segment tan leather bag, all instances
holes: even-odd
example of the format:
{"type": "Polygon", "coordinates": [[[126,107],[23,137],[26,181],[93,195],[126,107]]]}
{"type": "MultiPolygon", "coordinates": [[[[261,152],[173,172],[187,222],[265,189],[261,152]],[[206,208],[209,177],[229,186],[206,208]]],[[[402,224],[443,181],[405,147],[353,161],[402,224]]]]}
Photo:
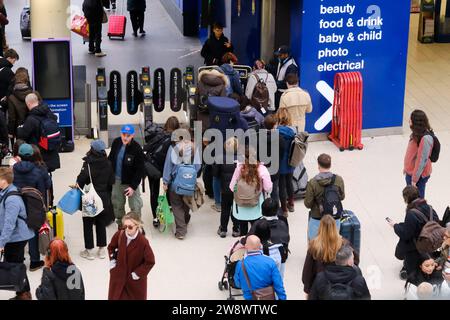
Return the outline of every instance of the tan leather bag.
{"type": "Polygon", "coordinates": [[[275,294],[273,286],[270,286],[254,290],[252,288],[244,263],[245,259],[243,259],[242,262],[242,269],[248,286],[252,294],[253,301],[254,300],[275,300],[275,294]]]}

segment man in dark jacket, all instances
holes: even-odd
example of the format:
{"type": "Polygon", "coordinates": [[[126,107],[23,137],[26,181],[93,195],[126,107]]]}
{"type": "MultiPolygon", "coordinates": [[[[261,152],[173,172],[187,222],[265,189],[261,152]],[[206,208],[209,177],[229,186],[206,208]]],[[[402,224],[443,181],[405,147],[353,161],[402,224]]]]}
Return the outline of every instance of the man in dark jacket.
{"type": "MultiPolygon", "coordinates": [[[[40,103],[39,99],[35,93],[32,93],[26,96],[26,102],[29,112],[23,125],[17,128],[17,138],[21,139],[30,144],[39,145],[41,134],[41,123],[44,118],[53,118],[56,122],[57,118],[45,103],[40,103]]],[[[60,168],[60,157],[57,149],[53,150],[46,150],[40,147],[43,159],[50,173],[60,168]]]]}
{"type": "Polygon", "coordinates": [[[11,89],[14,81],[14,73],[12,70],[13,65],[19,60],[19,56],[14,49],[9,49],[5,51],[5,52],[3,57],[0,57],[0,103],[3,112],[6,112],[7,104],[7,98],[11,93],[11,89]]]}
{"type": "MultiPolygon", "coordinates": [[[[14,179],[13,182],[16,187],[20,188],[29,187],[37,189],[41,193],[45,202],[48,187],[42,177],[41,172],[37,165],[32,162],[33,153],[33,149],[31,145],[24,143],[19,148],[19,156],[21,157],[21,161],[17,163],[13,166],[14,179]]],[[[30,271],[35,271],[43,267],[44,263],[40,258],[38,239],[39,233],[35,231],[35,237],[29,240],[30,267],[30,271]]]]}
{"type": "Polygon", "coordinates": [[[137,38],[138,29],[142,37],[146,35],[146,33],[144,29],[144,22],[146,6],[146,0],[127,0],[127,10],[129,11],[130,15],[130,19],[132,24],[133,30],[133,36],[137,38]]]}
{"type": "Polygon", "coordinates": [[[212,28],[212,32],[210,37],[205,43],[201,51],[201,55],[204,59],[204,63],[208,66],[213,65],[220,65],[222,58],[226,52],[233,52],[234,49],[228,38],[224,36],[223,32],[223,28],[219,23],[215,23],[212,28]]]}
{"type": "Polygon", "coordinates": [[[132,125],[124,125],[121,129],[121,136],[115,139],[112,144],[110,153],[108,158],[112,165],[115,174],[116,180],[112,190],[112,202],[117,224],[121,227],[121,222],[122,218],[125,214],[125,207],[126,197],[128,197],[128,201],[131,211],[141,214],[141,209],[143,205],[139,190],[139,186],[144,175],[144,161],[145,157],[141,147],[134,139],[135,131],[132,125]]]}
{"type": "Polygon", "coordinates": [[[14,86],[11,93],[8,97],[8,133],[11,137],[15,137],[17,134],[17,127],[23,124],[25,120],[28,113],[28,109],[25,102],[25,99],[27,95],[33,92],[33,90],[29,84],[29,78],[25,72],[16,73],[14,80],[14,86]]]}
{"type": "Polygon", "coordinates": [[[109,0],[84,0],[82,7],[83,12],[89,24],[89,47],[88,52],[91,54],[95,54],[96,57],[102,57],[107,55],[101,50],[102,34],[102,24],[104,12],[103,7],[109,8],[109,0]]]}
{"type": "Polygon", "coordinates": [[[278,109],[281,96],[286,89],[287,91],[286,76],[292,73],[298,76],[299,74],[299,68],[295,61],[293,57],[291,57],[290,48],[287,46],[283,45],[274,53],[278,58],[278,62],[275,79],[276,81],[278,90],[275,94],[275,105],[276,109],[278,109]]]}
{"type": "Polygon", "coordinates": [[[370,300],[371,296],[365,280],[359,268],[354,263],[353,249],[349,245],[345,245],[337,252],[335,264],[330,264],[325,267],[325,270],[319,273],[314,281],[308,300],[370,300]]]}
{"type": "Polygon", "coordinates": [[[420,255],[416,247],[415,242],[418,238],[424,226],[428,220],[430,215],[430,210],[432,210],[433,218],[434,221],[439,221],[439,217],[431,206],[428,205],[425,199],[419,198],[419,192],[417,188],[413,186],[408,186],[403,189],[403,198],[407,205],[405,220],[401,223],[397,223],[390,219],[388,222],[393,228],[399,239],[395,252],[396,257],[401,260],[404,260],[404,267],[407,277],[412,278],[419,267],[420,263],[420,255]]]}
{"type": "MultiPolygon", "coordinates": [[[[310,180],[307,185],[304,203],[307,208],[311,209],[309,213],[308,238],[310,240],[316,237],[322,216],[320,206],[322,202],[325,187],[331,183],[334,175],[335,177],[334,183],[338,188],[339,195],[341,202],[345,197],[344,181],[339,175],[335,175],[330,171],[331,167],[331,157],[327,154],[321,154],[318,158],[318,164],[319,174],[310,180]]],[[[340,227],[340,220],[336,218],[336,223],[338,230],[340,227]]]]}

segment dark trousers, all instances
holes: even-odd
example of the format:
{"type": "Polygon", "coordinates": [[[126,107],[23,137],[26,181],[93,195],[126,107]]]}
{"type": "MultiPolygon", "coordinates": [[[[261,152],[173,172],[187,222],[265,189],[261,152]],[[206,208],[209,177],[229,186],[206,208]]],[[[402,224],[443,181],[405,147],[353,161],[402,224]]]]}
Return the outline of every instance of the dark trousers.
{"type": "Polygon", "coordinates": [[[221,231],[227,232],[228,225],[230,217],[231,215],[231,218],[233,226],[233,231],[238,231],[239,229],[239,225],[238,221],[232,214],[233,197],[233,193],[231,192],[222,192],[221,195],[221,216],[220,225],[221,231]]]}
{"type": "Polygon", "coordinates": [[[158,199],[160,188],[160,179],[154,180],[153,180],[149,178],[150,196],[150,201],[152,212],[153,218],[156,218],[156,215],[158,203],[158,199]]]}
{"type": "Polygon", "coordinates": [[[413,277],[415,272],[416,273],[418,269],[419,271],[420,259],[420,254],[416,251],[412,251],[405,253],[404,266],[408,275],[408,278],[413,277]]]}
{"type": "MultiPolygon", "coordinates": [[[[91,218],[89,217],[83,217],[83,228],[85,247],[87,249],[94,249],[94,241],[93,230],[94,224],[96,231],[96,239],[97,247],[106,247],[107,243],[106,225],[104,224],[103,220],[98,217],[91,218]]],[[[105,214],[103,211],[100,215],[105,214]]]]}
{"type": "Polygon", "coordinates": [[[97,21],[93,22],[94,21],[88,21],[89,23],[89,51],[91,52],[100,53],[101,51],[102,31],[102,25],[101,21],[97,21]]]}
{"type": "Polygon", "coordinates": [[[29,249],[30,261],[33,262],[38,262],[40,261],[39,242],[39,233],[37,232],[35,232],[35,237],[34,237],[28,241],[29,249]]]}
{"type": "MultiPolygon", "coordinates": [[[[24,261],[24,256],[25,252],[24,249],[28,241],[21,241],[19,242],[8,243],[5,245],[4,252],[4,260],[5,262],[16,263],[23,263],[24,261]]],[[[29,292],[30,290],[29,282],[27,276],[26,277],[26,283],[25,283],[23,291],[19,292],[16,293],[19,294],[23,292],[29,292]]]]}
{"type": "Polygon", "coordinates": [[[249,230],[248,225],[249,222],[251,226],[255,223],[254,222],[258,220],[258,219],[256,220],[248,220],[250,221],[244,220],[239,220],[240,232],[241,236],[243,236],[247,235],[249,230]]]}
{"type": "Polygon", "coordinates": [[[278,176],[271,176],[272,182],[273,182],[273,186],[271,194],[271,198],[279,204],[280,197],[279,194],[279,180],[278,176]]]}
{"type": "Polygon", "coordinates": [[[293,177],[292,173],[288,174],[280,174],[279,181],[279,196],[281,203],[285,203],[288,199],[292,198],[294,193],[292,181],[293,177]]]}
{"type": "Polygon", "coordinates": [[[139,29],[142,33],[144,25],[145,12],[140,10],[132,10],[134,11],[130,11],[130,18],[132,25],[133,30],[136,34],[138,30],[139,29]]]}
{"type": "Polygon", "coordinates": [[[171,206],[175,220],[176,230],[176,234],[183,236],[185,236],[187,232],[187,223],[190,218],[190,213],[189,215],[190,207],[185,204],[183,200],[183,196],[177,194],[171,190],[169,185],[168,196],[170,200],[171,206]]]}

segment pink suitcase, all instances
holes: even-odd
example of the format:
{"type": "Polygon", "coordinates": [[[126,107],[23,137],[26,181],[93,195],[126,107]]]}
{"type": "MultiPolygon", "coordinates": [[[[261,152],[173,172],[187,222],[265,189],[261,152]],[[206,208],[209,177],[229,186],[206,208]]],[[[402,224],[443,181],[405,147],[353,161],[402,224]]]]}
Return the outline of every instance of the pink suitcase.
{"type": "Polygon", "coordinates": [[[110,39],[115,38],[120,38],[123,40],[125,36],[126,30],[126,23],[127,21],[126,16],[120,15],[113,15],[109,17],[108,28],[108,36],[110,39]]]}

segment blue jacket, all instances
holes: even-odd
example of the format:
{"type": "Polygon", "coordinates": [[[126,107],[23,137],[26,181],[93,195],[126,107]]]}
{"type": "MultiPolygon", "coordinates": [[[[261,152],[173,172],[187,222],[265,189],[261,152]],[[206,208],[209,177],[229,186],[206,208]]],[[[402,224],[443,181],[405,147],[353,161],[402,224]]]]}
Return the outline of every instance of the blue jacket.
{"type": "Polygon", "coordinates": [[[278,126],[277,128],[280,134],[280,146],[282,149],[282,156],[280,160],[280,168],[279,170],[280,174],[286,174],[293,173],[296,168],[289,166],[289,157],[290,147],[296,133],[292,127],[284,126],[278,126]]]}
{"type": "Polygon", "coordinates": [[[28,161],[20,161],[13,166],[14,179],[13,184],[19,188],[30,187],[35,188],[41,192],[41,193],[45,200],[47,191],[51,186],[51,181],[48,172],[45,168],[28,161]]]}
{"type": "MultiPolygon", "coordinates": [[[[177,156],[179,148],[179,143],[174,147],[170,146],[167,153],[164,165],[163,175],[162,179],[164,184],[170,185],[174,178],[176,174],[177,170],[181,163],[181,159],[185,164],[191,163],[191,147],[187,148],[187,151],[182,159],[177,156]]],[[[197,151],[194,157],[194,166],[197,172],[199,172],[201,168],[201,162],[199,152],[197,151]]]]}
{"type": "Polygon", "coordinates": [[[219,67],[223,70],[224,74],[228,76],[230,83],[230,87],[227,88],[227,94],[228,96],[233,93],[235,93],[239,95],[243,95],[240,79],[238,72],[229,64],[224,64],[219,67]]]}
{"type": "Polygon", "coordinates": [[[3,199],[5,194],[12,191],[17,191],[17,186],[11,185],[4,190],[0,191],[0,248],[4,248],[7,243],[26,241],[34,237],[35,235],[33,230],[29,229],[24,219],[27,217],[25,206],[21,197],[13,195],[9,196],[4,202],[3,199]]]}
{"type": "Polygon", "coordinates": [[[243,261],[253,290],[263,288],[272,285],[279,300],[286,300],[286,295],[281,276],[279,271],[273,258],[263,255],[261,251],[257,251],[255,252],[249,252],[246,258],[238,262],[236,268],[234,280],[237,287],[242,289],[245,300],[252,300],[252,295],[247,283],[245,276],[242,270],[242,263],[243,261]]]}

